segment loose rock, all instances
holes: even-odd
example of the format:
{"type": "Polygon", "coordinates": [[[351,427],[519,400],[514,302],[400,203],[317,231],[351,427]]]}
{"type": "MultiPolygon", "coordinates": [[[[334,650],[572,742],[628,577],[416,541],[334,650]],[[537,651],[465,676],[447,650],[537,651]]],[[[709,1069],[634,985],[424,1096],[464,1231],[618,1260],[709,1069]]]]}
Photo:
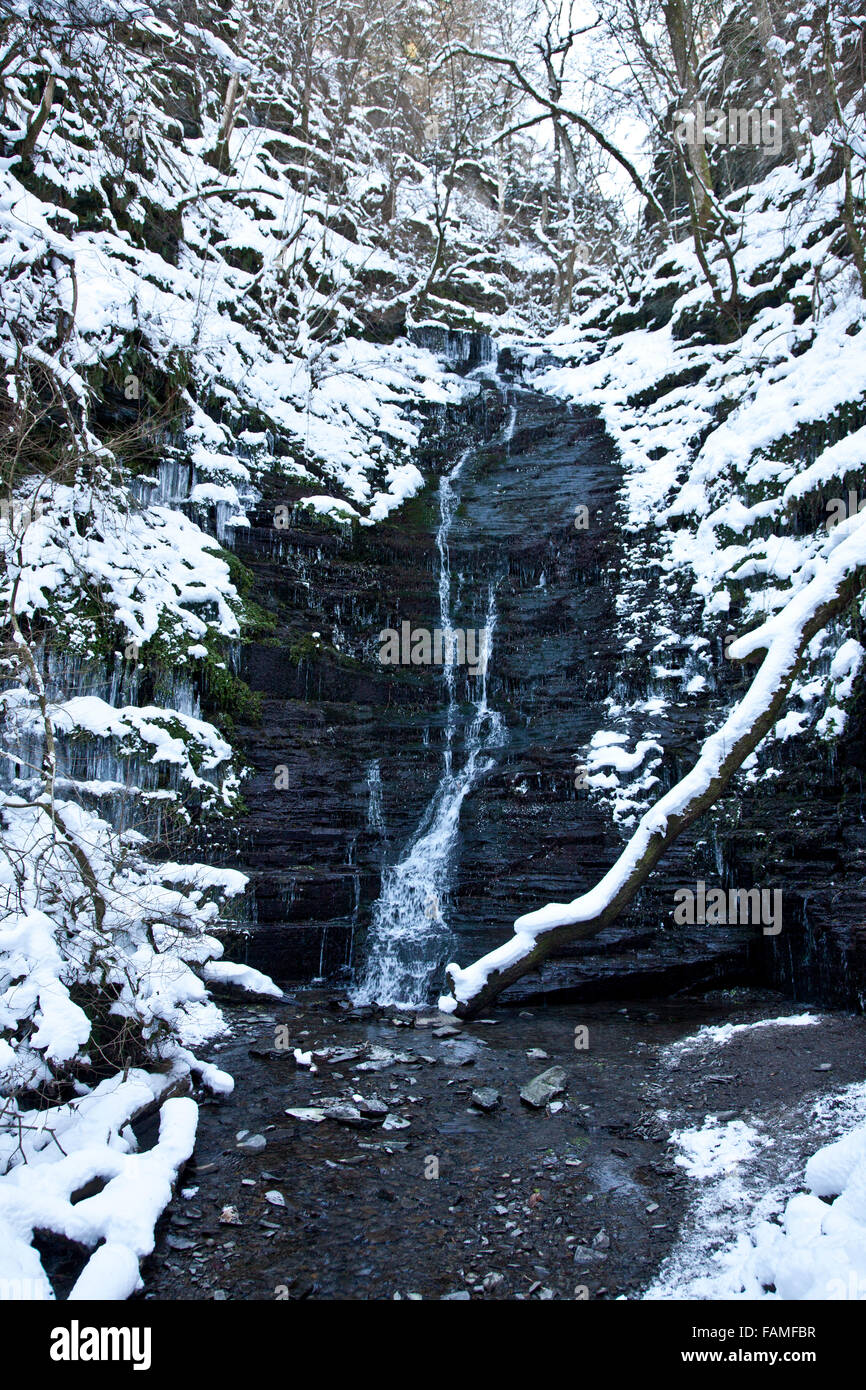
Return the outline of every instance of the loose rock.
{"type": "Polygon", "coordinates": [[[535,1108],[542,1108],[558,1095],[565,1091],[566,1074],[562,1067],[555,1066],[538,1075],[520,1089],[520,1098],[524,1103],[535,1108]]]}

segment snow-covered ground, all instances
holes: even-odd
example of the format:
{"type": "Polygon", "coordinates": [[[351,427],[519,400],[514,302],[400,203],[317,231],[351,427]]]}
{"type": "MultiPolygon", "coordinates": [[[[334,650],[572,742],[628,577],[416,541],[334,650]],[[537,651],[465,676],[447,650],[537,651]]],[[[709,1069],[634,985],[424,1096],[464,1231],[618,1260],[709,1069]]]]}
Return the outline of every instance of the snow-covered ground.
{"type": "MultiPolygon", "coordinates": [[[[764,1110],[732,1119],[708,1112],[702,1125],[681,1127],[677,1115],[659,1111],[659,1120],[669,1127],[677,1163],[693,1182],[694,1191],[677,1242],[643,1297],[649,1299],[866,1300],[866,1081],[829,1091],[814,1103],[764,1110]]],[[[752,1024],[708,1028],[665,1049],[663,1062],[677,1067],[683,1057],[708,1062],[736,1036],[743,1039],[756,1029],[815,1028],[820,1039],[821,1015],[808,1014],[762,1020],[752,1024]]]]}

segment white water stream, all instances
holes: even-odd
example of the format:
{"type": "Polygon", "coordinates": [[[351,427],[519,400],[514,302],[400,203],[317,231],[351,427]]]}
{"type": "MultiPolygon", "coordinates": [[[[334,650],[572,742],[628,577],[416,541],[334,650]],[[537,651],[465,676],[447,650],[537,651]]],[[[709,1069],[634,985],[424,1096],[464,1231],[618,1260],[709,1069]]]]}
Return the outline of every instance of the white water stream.
{"type": "Polygon", "coordinates": [[[480,641],[478,678],[481,688],[466,732],[462,765],[455,770],[455,743],[458,709],[456,698],[455,659],[456,644],[447,637],[454,630],[451,612],[451,571],[448,539],[458,501],[455,483],[472,450],[467,450],[439,484],[440,521],[436,538],[439,560],[439,603],[445,655],[444,676],[448,700],[442,770],[438,785],[401,860],[385,870],[380,897],[374,905],[367,941],[365,973],[354,995],[355,1002],[417,1007],[427,1002],[431,985],[436,985],[450,954],[452,937],[447,918],[447,896],[454,864],[462,803],[479,778],[494,764],[488,753],[506,740],[503,717],[488,707],[487,676],[496,620],[495,585],[489,586],[485,640],[480,641]]]}

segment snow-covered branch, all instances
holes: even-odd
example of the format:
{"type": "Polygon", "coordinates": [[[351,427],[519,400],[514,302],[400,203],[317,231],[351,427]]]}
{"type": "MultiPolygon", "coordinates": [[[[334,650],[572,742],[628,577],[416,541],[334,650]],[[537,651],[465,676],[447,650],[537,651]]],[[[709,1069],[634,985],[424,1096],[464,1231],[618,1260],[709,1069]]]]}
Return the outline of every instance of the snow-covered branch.
{"type": "Polygon", "coordinates": [[[517,918],[511,940],[463,969],[452,963],[445,970],[450,993],[440,1000],[440,1007],[466,1018],[476,1015],[512,983],[540,965],[552,953],[571,941],[596,934],[615,920],[640,889],[671,843],[724,793],[733,777],[775,723],[811,639],[848,605],[866,578],[866,516],[855,516],[838,528],[835,545],[810,581],[792,597],[785,607],[757,629],[730,645],[729,654],[734,660],[749,660],[763,653],[763,661],[746,695],[705,743],[695,767],[645,814],[619,859],[594,888],[567,904],[552,904],[517,918]]]}

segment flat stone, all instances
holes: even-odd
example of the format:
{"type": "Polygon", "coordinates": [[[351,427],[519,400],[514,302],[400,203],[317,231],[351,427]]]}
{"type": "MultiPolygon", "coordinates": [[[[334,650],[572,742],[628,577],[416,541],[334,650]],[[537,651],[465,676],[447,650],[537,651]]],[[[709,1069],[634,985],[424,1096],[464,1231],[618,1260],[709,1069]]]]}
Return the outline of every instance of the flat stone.
{"type": "Polygon", "coordinates": [[[317,1107],[294,1107],[286,1110],[285,1113],[289,1116],[300,1121],[319,1123],[326,1119],[326,1115],[325,1110],[317,1107]]]}
{"type": "Polygon", "coordinates": [[[562,1067],[554,1066],[541,1073],[523,1086],[520,1091],[520,1098],[526,1104],[535,1108],[543,1108],[552,1099],[566,1090],[566,1073],[562,1067]]]}
{"type": "Polygon", "coordinates": [[[254,1153],[259,1152],[265,1149],[267,1142],[266,1138],[260,1134],[256,1134],[243,1139],[237,1142],[236,1148],[243,1152],[254,1153]]]}
{"type": "Polygon", "coordinates": [[[384,1120],[388,1113],[389,1108],[387,1104],[376,1096],[366,1099],[360,1099],[356,1101],[357,1106],[362,1116],[372,1119],[380,1119],[384,1120]]]}
{"type": "Polygon", "coordinates": [[[580,1266],[585,1267],[604,1261],[608,1256],[602,1251],[584,1245],[579,1245],[574,1248],[574,1263],[580,1266]]]}
{"type": "Polygon", "coordinates": [[[491,1112],[500,1104],[501,1098],[500,1093],[492,1087],[481,1087],[472,1091],[470,1098],[470,1103],[477,1108],[486,1112],[491,1112]]]}
{"type": "Polygon", "coordinates": [[[325,1110],[325,1117],[350,1127],[364,1129],[372,1127],[377,1121],[363,1115],[357,1106],[349,1104],[341,1104],[332,1106],[325,1110]]]}

